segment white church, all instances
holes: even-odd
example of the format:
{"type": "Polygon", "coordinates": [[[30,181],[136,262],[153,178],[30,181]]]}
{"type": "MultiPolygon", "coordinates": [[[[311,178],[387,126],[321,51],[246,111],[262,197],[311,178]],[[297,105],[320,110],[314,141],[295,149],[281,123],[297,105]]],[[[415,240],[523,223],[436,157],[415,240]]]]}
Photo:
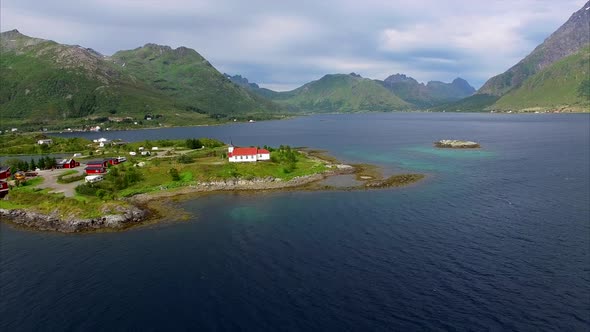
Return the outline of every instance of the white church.
{"type": "Polygon", "coordinates": [[[242,148],[231,145],[228,148],[228,156],[229,162],[250,162],[263,161],[270,160],[270,152],[265,149],[259,149],[255,147],[242,148]]]}

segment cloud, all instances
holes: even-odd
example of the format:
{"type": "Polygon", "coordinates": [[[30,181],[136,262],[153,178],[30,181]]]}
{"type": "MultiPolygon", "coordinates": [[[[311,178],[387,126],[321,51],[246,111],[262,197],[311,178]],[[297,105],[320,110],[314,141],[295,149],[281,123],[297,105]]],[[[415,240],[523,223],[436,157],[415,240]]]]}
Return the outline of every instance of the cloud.
{"type": "Polygon", "coordinates": [[[356,72],[366,77],[382,79],[397,72],[409,74],[420,81],[436,80],[449,81],[459,75],[478,87],[488,78],[505,70],[525,56],[540,42],[567,20],[570,15],[584,4],[584,0],[561,0],[558,6],[554,0],[475,1],[463,0],[438,1],[434,0],[419,0],[311,1],[219,0],[215,1],[189,0],[86,0],[82,6],[78,0],[37,1],[33,0],[2,0],[0,15],[0,27],[3,31],[15,28],[28,35],[93,48],[108,55],[122,49],[131,49],[149,42],[194,48],[222,72],[241,74],[263,86],[285,89],[298,86],[329,73],[356,72]]]}

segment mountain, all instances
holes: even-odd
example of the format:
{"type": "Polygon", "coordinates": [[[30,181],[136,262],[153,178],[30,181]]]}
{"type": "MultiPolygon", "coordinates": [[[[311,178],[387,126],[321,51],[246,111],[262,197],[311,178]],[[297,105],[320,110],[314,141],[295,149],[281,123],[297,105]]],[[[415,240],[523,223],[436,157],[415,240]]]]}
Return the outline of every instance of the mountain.
{"type": "Polygon", "coordinates": [[[382,85],[398,96],[402,99],[419,107],[425,107],[458,100],[470,96],[476,91],[468,82],[461,78],[457,78],[451,83],[445,83],[437,81],[431,81],[426,84],[420,83],[416,80],[403,74],[396,74],[390,76],[383,81],[379,81],[382,85]]]}
{"type": "Polygon", "coordinates": [[[264,88],[260,88],[258,84],[249,82],[250,81],[246,78],[239,75],[234,75],[232,76],[228,74],[224,73],[224,76],[230,80],[234,83],[255,93],[261,96],[266,98],[271,99],[278,97],[278,92],[268,89],[264,88]]]}
{"type": "Polygon", "coordinates": [[[261,97],[233,83],[213,67],[209,62],[193,49],[182,47],[174,49],[168,46],[152,44],[147,45],[131,50],[116,52],[111,58],[115,64],[119,65],[123,71],[170,97],[179,103],[197,111],[220,115],[260,112],[272,110],[279,110],[277,106],[261,97]]]}
{"type": "Polygon", "coordinates": [[[517,88],[511,90],[500,98],[492,107],[494,110],[557,109],[564,109],[590,112],[590,46],[587,47],[571,55],[557,61],[527,79],[517,88]]]}
{"type": "Polygon", "coordinates": [[[372,111],[390,111],[406,109],[412,106],[393,94],[376,81],[370,79],[364,78],[357,74],[352,73],[350,74],[337,74],[325,75],[320,79],[306,84],[301,87],[291,91],[285,92],[279,92],[273,99],[278,102],[295,107],[303,111],[322,112],[349,112],[372,111]]]}
{"type": "Polygon", "coordinates": [[[145,114],[159,114],[162,122],[173,124],[202,123],[209,119],[231,115],[259,112],[263,113],[279,110],[279,106],[232,83],[214,68],[194,50],[182,47],[176,49],[152,44],[133,50],[118,52],[110,58],[93,50],[75,45],[64,45],[52,41],[25,36],[16,30],[0,33],[0,114],[3,124],[15,123],[31,125],[65,123],[82,123],[85,118],[103,118],[109,116],[143,118],[145,114]]]}
{"type": "Polygon", "coordinates": [[[575,53],[590,43],[590,0],[581,9],[576,12],[559,28],[522,60],[505,72],[490,79],[478,90],[478,94],[485,94],[501,96],[518,87],[527,79],[557,61],[565,57],[575,53]]]}

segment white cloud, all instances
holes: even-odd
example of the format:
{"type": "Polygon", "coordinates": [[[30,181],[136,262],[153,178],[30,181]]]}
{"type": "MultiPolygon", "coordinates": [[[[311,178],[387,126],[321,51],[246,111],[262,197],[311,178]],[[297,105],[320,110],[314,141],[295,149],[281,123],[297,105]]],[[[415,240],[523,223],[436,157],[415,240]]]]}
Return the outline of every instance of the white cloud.
{"type": "Polygon", "coordinates": [[[31,0],[1,0],[0,28],[4,30],[16,28],[32,36],[56,40],[61,43],[78,44],[109,54],[117,50],[134,48],[149,42],[194,48],[222,71],[245,74],[252,82],[265,82],[270,86],[282,87],[300,85],[325,73],[357,72],[366,77],[383,78],[397,72],[408,74],[421,81],[434,80],[448,81],[460,75],[477,86],[489,77],[505,70],[523,57],[584,4],[584,0],[548,0],[481,1],[459,0],[442,1],[426,0],[306,1],[222,0],[212,1],[168,0],[164,2],[153,0],[90,0],[81,5],[78,0],[57,0],[46,2],[31,0]]]}

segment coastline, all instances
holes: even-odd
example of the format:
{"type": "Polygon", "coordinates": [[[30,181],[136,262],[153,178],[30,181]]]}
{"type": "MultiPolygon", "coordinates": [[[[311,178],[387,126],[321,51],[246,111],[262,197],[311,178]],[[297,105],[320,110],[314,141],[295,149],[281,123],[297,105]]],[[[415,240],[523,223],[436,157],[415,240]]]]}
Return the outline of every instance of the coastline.
{"type": "MultiPolygon", "coordinates": [[[[164,188],[156,192],[138,194],[121,200],[130,204],[126,207],[121,207],[118,214],[108,214],[94,218],[79,218],[68,216],[60,216],[57,210],[49,214],[45,214],[26,209],[0,209],[0,218],[8,223],[31,230],[67,233],[99,232],[104,231],[122,231],[133,227],[160,222],[169,211],[169,200],[183,196],[187,197],[197,194],[210,194],[222,192],[259,192],[295,190],[301,191],[367,190],[396,187],[404,187],[420,181],[426,177],[424,174],[399,174],[386,178],[382,177],[375,166],[369,165],[350,165],[331,163],[337,160],[320,152],[316,150],[307,152],[309,156],[322,160],[330,165],[329,169],[321,173],[293,178],[287,181],[275,178],[253,179],[247,180],[238,178],[206,182],[170,189],[164,188]],[[328,178],[342,175],[354,175],[359,184],[347,186],[335,186],[323,185],[319,183],[328,178]]],[[[185,218],[184,211],[175,211],[177,219],[181,220],[185,218]]]]}

